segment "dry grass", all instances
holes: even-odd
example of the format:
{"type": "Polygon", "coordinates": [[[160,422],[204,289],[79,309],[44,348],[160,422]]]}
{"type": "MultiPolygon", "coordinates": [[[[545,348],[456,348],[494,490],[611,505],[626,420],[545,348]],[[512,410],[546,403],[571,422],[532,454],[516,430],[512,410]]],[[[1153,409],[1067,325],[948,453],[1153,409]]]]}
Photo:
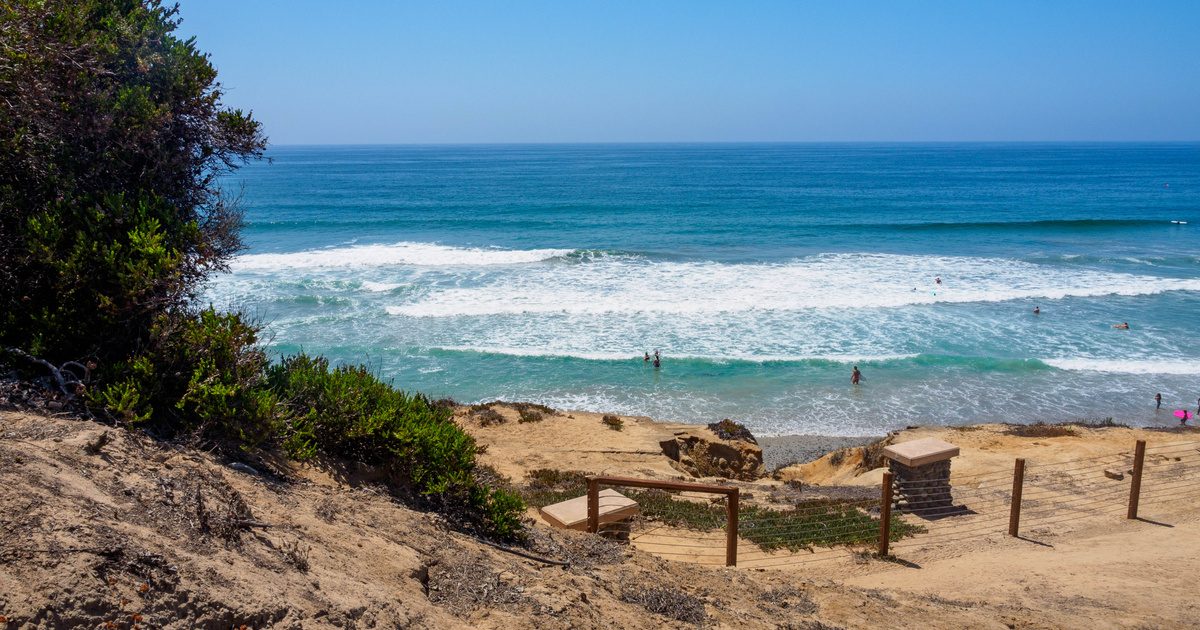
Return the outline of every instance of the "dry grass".
{"type": "Polygon", "coordinates": [[[619,431],[623,429],[624,422],[621,418],[614,415],[604,415],[601,421],[610,429],[619,431]]]}

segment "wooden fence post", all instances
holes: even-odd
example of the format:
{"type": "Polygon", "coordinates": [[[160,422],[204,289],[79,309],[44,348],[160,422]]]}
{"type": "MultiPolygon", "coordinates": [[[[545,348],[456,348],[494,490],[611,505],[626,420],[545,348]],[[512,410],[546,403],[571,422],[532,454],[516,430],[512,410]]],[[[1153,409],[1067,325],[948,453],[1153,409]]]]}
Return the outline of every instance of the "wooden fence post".
{"type": "Polygon", "coordinates": [[[1013,484],[1011,499],[1009,527],[1009,535],[1015,537],[1019,536],[1019,525],[1022,500],[1023,482],[1025,467],[1025,459],[1018,457],[1015,461],[1013,484]]]}
{"type": "Polygon", "coordinates": [[[587,482],[587,532],[594,533],[598,532],[599,526],[599,483],[597,479],[593,478],[589,478],[587,482]]]}
{"type": "Polygon", "coordinates": [[[1136,519],[1138,516],[1138,510],[1145,452],[1146,442],[1143,440],[1137,440],[1135,451],[1134,462],[1127,516],[1128,519],[1136,519]]]}
{"type": "Polygon", "coordinates": [[[881,488],[880,525],[878,552],[881,557],[888,555],[893,495],[893,478],[894,474],[890,471],[884,472],[881,488]]]}
{"type": "Polygon", "coordinates": [[[732,492],[727,495],[727,505],[726,566],[736,566],[737,562],[738,525],[739,507],[739,490],[735,487],[732,492]]]}

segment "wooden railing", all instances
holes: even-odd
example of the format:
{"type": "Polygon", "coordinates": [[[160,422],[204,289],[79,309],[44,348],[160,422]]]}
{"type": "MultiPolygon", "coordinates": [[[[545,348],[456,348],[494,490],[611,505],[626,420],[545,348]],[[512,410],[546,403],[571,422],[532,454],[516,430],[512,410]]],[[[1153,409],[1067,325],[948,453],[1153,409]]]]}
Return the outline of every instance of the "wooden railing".
{"type": "Polygon", "coordinates": [[[705,484],[665,481],[608,476],[594,476],[588,478],[587,505],[588,516],[587,531],[594,533],[599,530],[599,485],[646,488],[673,491],[708,493],[725,495],[727,520],[726,533],[726,566],[736,566],[737,560],[739,489],[735,487],[705,484]]]}

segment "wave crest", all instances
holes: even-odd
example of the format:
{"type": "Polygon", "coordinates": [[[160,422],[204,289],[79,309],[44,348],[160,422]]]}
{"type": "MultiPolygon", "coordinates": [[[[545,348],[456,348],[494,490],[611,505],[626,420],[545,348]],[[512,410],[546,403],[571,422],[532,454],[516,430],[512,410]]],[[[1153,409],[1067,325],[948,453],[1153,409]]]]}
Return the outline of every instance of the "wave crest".
{"type": "Polygon", "coordinates": [[[271,272],[302,268],[360,268],[394,266],[482,266],[524,264],[543,261],[571,254],[573,249],[548,249],[514,250],[495,248],[471,248],[447,246],[433,243],[399,242],[392,244],[359,245],[285,253],[248,254],[237,257],[230,265],[233,271],[271,272]]]}
{"type": "Polygon", "coordinates": [[[781,263],[672,262],[611,255],[587,265],[540,266],[524,268],[514,273],[495,274],[469,286],[439,287],[409,302],[387,305],[387,312],[396,316],[433,317],[544,314],[588,315],[614,313],[648,313],[674,315],[705,315],[754,311],[779,313],[818,309],[884,308],[943,303],[992,302],[1025,299],[1043,300],[1108,295],[1143,295],[1179,290],[1200,291],[1200,278],[1167,278],[1097,270],[1064,268],[1009,259],[879,254],[823,254],[781,263]],[[934,283],[935,276],[943,277],[943,285],[934,283]]]}

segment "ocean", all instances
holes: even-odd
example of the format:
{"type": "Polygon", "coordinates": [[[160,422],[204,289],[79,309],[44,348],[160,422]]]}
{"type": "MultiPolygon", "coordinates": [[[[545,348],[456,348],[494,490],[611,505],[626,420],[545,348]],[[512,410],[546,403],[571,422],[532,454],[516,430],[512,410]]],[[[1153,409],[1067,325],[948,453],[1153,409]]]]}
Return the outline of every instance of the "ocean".
{"type": "Polygon", "coordinates": [[[696,423],[733,417],[759,434],[871,435],[907,425],[1112,419],[1142,425],[1175,425],[1172,409],[1198,406],[1200,379],[1200,144],[600,144],[588,145],[279,147],[221,182],[245,206],[247,250],[207,286],[203,298],[221,308],[240,309],[263,321],[272,356],[308,351],[341,362],[366,363],[400,388],[465,402],[503,399],[696,423]],[[658,370],[642,360],[657,348],[664,358],[658,370]],[[855,364],[864,374],[860,386],[849,384],[855,364]]]}

